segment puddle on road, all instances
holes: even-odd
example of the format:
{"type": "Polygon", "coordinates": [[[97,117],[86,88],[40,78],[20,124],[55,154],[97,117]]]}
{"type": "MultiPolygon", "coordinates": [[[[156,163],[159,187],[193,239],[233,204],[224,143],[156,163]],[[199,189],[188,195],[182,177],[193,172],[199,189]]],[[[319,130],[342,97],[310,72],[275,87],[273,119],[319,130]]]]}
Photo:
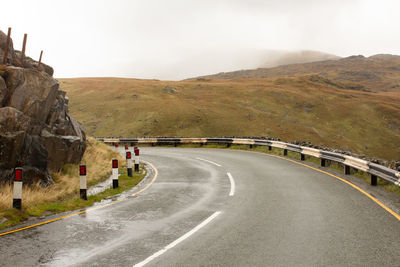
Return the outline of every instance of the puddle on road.
{"type": "MultiPolygon", "coordinates": [[[[89,188],[87,194],[88,196],[95,195],[104,191],[110,188],[111,188],[112,184],[112,174],[108,179],[89,188]]],[[[120,174],[119,175],[120,177],[120,174]]]]}

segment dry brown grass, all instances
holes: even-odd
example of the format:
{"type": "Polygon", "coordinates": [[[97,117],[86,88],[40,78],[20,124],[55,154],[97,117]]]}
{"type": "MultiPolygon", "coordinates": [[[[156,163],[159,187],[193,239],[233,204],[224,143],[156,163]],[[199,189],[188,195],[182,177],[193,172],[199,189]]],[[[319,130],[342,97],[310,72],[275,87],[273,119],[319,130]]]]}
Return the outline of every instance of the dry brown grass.
{"type": "Polygon", "coordinates": [[[391,160],[400,158],[400,90],[391,92],[368,92],[343,89],[316,81],[310,75],[293,77],[262,79],[239,79],[235,80],[185,81],[178,82],[112,78],[95,78],[61,79],[60,84],[70,98],[69,108],[72,115],[84,124],[90,135],[99,137],[114,136],[132,137],[153,136],[181,136],[192,137],[235,136],[261,136],[276,137],[286,141],[309,141],[314,144],[347,150],[363,155],[391,160]],[[172,93],[169,88],[175,89],[172,93]]]}
{"type": "MultiPolygon", "coordinates": [[[[79,182],[78,165],[66,165],[61,172],[51,174],[55,182],[56,183],[46,188],[43,188],[38,185],[23,188],[23,193],[22,200],[24,209],[28,209],[41,204],[55,202],[71,198],[79,192],[79,182]]],[[[111,173],[111,162],[112,158],[118,158],[121,163],[124,162],[123,158],[117,153],[104,144],[95,140],[94,138],[88,138],[88,145],[82,160],[82,163],[87,165],[87,180],[88,186],[93,185],[108,178],[111,173]]],[[[5,210],[12,208],[12,197],[13,199],[12,185],[2,185],[0,188],[0,212],[5,210]]],[[[0,213],[0,218],[2,217],[0,213]]]]}

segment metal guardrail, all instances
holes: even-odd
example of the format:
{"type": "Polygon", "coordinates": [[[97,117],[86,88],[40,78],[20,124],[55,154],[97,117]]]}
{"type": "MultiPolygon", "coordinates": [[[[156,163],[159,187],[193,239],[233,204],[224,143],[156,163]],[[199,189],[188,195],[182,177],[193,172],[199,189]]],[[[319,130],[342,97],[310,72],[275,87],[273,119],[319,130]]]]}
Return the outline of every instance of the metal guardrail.
{"type": "Polygon", "coordinates": [[[121,143],[129,143],[132,145],[140,144],[163,145],[174,145],[191,143],[203,145],[206,144],[224,144],[228,147],[233,144],[248,145],[251,147],[254,145],[272,147],[283,149],[285,155],[287,155],[287,151],[296,152],[300,154],[300,159],[304,161],[306,155],[321,159],[321,166],[325,166],[326,160],[333,161],[344,165],[345,174],[350,174],[350,168],[356,169],[371,174],[371,185],[377,185],[377,177],[381,178],[398,186],[400,186],[400,172],[394,170],[381,165],[354,157],[334,152],[323,150],[277,141],[262,139],[238,138],[165,138],[97,138],[97,140],[110,144],[121,143]]]}

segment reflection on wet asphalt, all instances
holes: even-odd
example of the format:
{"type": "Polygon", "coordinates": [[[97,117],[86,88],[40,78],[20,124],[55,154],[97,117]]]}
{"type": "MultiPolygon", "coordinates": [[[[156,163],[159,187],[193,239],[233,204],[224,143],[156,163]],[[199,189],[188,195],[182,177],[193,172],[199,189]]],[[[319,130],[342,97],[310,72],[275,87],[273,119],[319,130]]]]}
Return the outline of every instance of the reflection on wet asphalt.
{"type": "MultiPolygon", "coordinates": [[[[190,159],[178,153],[168,153],[164,155],[147,155],[146,149],[142,149],[142,159],[152,162],[159,172],[157,180],[149,189],[134,197],[129,197],[133,192],[124,193],[116,199],[120,200],[126,198],[127,200],[114,205],[91,211],[56,222],[5,236],[0,239],[0,258],[3,265],[28,265],[45,264],[59,266],[78,264],[123,265],[131,265],[136,261],[141,261],[152,247],[158,245],[160,240],[168,240],[180,233],[185,229],[195,226],[197,222],[212,213],[218,205],[224,201],[223,192],[227,190],[224,184],[224,173],[194,159],[190,159]],[[19,252],[22,246],[24,250],[23,257],[14,252],[17,247],[19,252]],[[138,248],[136,244],[143,244],[142,248],[138,248]],[[127,254],[122,256],[124,250],[127,254]]],[[[107,199],[96,205],[109,204],[113,199],[107,199]]],[[[147,179],[152,179],[153,171],[147,179]]]]}
{"type": "MultiPolygon", "coordinates": [[[[206,149],[150,148],[142,148],[141,158],[153,164],[158,169],[158,178],[148,189],[133,197],[130,192],[116,198],[102,201],[107,206],[96,209],[52,223],[0,237],[0,266],[65,266],[69,265],[84,266],[132,266],[161,250],[194,228],[216,211],[222,211],[217,218],[177,246],[149,262],[149,266],[345,266],[397,266],[400,261],[400,224],[398,220],[364,195],[350,186],[323,173],[280,159],[260,154],[237,151],[206,149]],[[226,172],[231,173],[236,185],[234,196],[229,197],[231,185],[226,172]],[[220,166],[196,158],[212,161],[220,166]]],[[[147,177],[135,192],[144,187],[152,177],[147,177]]]]}

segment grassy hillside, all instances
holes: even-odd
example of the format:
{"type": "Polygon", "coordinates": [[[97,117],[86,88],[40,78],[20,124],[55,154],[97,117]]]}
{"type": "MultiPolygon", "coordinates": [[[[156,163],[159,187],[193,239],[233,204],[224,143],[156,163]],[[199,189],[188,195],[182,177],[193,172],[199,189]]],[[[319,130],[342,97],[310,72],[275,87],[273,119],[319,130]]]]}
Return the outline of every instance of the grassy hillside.
{"type": "Polygon", "coordinates": [[[149,80],[105,78],[60,79],[61,86],[70,98],[70,113],[85,125],[90,135],[99,136],[121,136],[126,137],[149,136],[262,136],[277,137],[289,141],[302,140],[337,148],[348,149],[361,154],[389,159],[400,159],[400,90],[385,91],[349,90],[334,83],[326,82],[322,76],[314,74],[286,77],[261,79],[211,80],[192,80],[176,82],[149,80]]]}

